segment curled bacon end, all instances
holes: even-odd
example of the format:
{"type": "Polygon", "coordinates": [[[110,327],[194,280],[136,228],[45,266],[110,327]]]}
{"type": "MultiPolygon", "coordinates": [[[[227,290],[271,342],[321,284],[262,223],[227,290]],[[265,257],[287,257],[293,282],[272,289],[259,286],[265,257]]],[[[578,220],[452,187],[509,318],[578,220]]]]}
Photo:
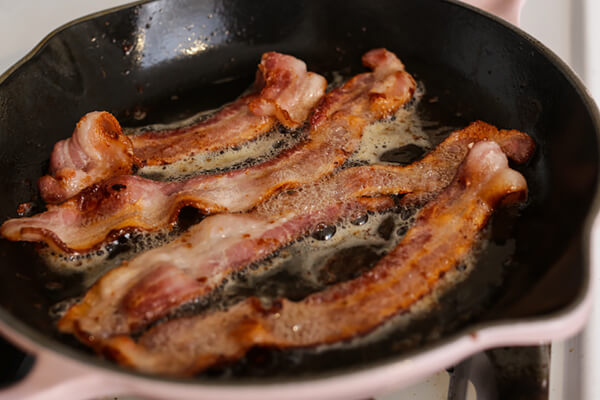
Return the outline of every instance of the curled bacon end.
{"type": "Polygon", "coordinates": [[[308,117],[310,113],[324,94],[327,83],[323,77],[308,71],[305,63],[293,57],[273,52],[268,52],[263,55],[257,72],[256,85],[264,85],[260,95],[250,101],[249,108],[255,115],[275,117],[281,124],[293,129],[299,127],[308,117]]]}
{"type": "Polygon", "coordinates": [[[334,285],[299,302],[282,299],[275,302],[275,307],[264,308],[257,298],[250,298],[226,310],[192,317],[172,319],[149,330],[136,341],[128,336],[116,336],[98,345],[97,350],[126,366],[145,372],[173,375],[191,375],[216,364],[240,359],[253,346],[284,348],[302,347],[333,343],[367,334],[395,315],[408,309],[420,299],[435,289],[444,273],[457,266],[469,254],[480,232],[496,208],[508,199],[513,202],[525,200],[528,185],[521,174],[509,168],[507,159],[495,142],[480,142],[475,144],[450,185],[421,210],[414,225],[395,249],[380,260],[372,270],[353,280],[334,285]]]}
{"type": "Polygon", "coordinates": [[[38,184],[43,199],[49,203],[59,203],[73,196],[89,185],[111,176],[131,173],[135,161],[131,141],[123,133],[118,121],[108,112],[92,112],[85,115],[77,124],[72,136],[55,144],[50,161],[50,174],[39,179],[38,184]]]}

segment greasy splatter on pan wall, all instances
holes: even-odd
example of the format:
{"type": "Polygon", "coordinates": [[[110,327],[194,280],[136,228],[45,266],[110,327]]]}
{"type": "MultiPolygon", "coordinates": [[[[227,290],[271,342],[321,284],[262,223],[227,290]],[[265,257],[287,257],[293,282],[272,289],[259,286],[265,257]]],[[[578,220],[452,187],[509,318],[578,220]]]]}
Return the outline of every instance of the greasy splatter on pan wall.
{"type": "MultiPolygon", "coordinates": [[[[597,190],[598,164],[597,127],[593,110],[563,68],[540,46],[499,23],[453,3],[442,1],[288,1],[247,2],[230,0],[169,2],[165,0],[145,3],[76,23],[57,33],[0,83],[0,220],[16,216],[16,205],[32,199],[40,208],[34,181],[45,172],[53,143],[70,135],[75,122],[89,110],[109,110],[126,126],[172,121],[231,100],[250,84],[261,53],[272,50],[290,53],[306,61],[310,69],[325,74],[335,70],[350,73],[360,71],[360,55],[373,47],[385,47],[397,53],[409,71],[425,84],[427,93],[419,110],[425,118],[458,127],[478,118],[502,127],[522,130],[534,136],[539,147],[535,158],[524,170],[532,196],[521,216],[495,235],[516,240],[510,255],[484,257],[480,269],[490,264],[502,269],[502,284],[491,286],[472,279],[465,283],[474,294],[483,292],[482,298],[463,299],[459,289],[456,298],[466,306],[442,308],[427,321],[413,326],[418,338],[390,354],[388,342],[352,353],[337,350],[315,361],[328,371],[364,365],[419,349],[461,331],[478,322],[526,319],[567,310],[586,287],[588,277],[582,229],[597,190]]],[[[48,315],[48,307],[60,298],[48,283],[57,281],[41,264],[32,245],[0,241],[0,316],[10,314],[38,332],[36,339],[51,345],[56,341],[83,353],[87,361],[101,362],[68,337],[58,335],[48,315]]],[[[265,369],[239,368],[239,375],[271,373],[281,353],[275,352],[253,357],[267,360],[265,369]]],[[[309,373],[310,356],[289,370],[283,374],[309,373]]],[[[62,285],[75,295],[79,289],[76,279],[60,279],[62,285]]],[[[283,361],[295,356],[288,352],[283,361]]]]}

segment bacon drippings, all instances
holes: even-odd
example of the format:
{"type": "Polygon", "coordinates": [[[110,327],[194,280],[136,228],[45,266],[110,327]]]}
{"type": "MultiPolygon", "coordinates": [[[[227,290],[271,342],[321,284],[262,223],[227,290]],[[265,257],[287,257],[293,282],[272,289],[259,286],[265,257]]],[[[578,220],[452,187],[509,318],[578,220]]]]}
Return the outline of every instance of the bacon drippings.
{"type": "Polygon", "coordinates": [[[358,148],[364,127],[368,124],[390,115],[410,99],[415,89],[415,82],[395,55],[382,48],[366,53],[362,60],[366,66],[373,68],[373,72],[360,74],[325,96],[311,118],[311,126],[308,139],[267,162],[248,168],[211,176],[202,176],[181,182],[157,182],[133,176],[116,177],[88,188],[79,195],[60,205],[49,207],[48,211],[33,217],[6,221],[0,229],[0,233],[9,240],[44,241],[59,251],[85,251],[99,246],[106,238],[127,230],[156,230],[173,224],[183,206],[193,206],[205,213],[236,212],[249,209],[283,190],[310,183],[330,174],[358,148]]]}
{"type": "Polygon", "coordinates": [[[440,194],[422,209],[414,225],[395,249],[380,260],[372,270],[353,280],[334,285],[299,302],[280,299],[271,307],[265,309],[257,298],[250,298],[226,310],[198,316],[170,320],[147,331],[137,342],[128,336],[118,336],[97,344],[97,349],[129,367],[146,372],[173,375],[190,375],[216,364],[239,359],[252,347],[261,346],[283,348],[312,346],[337,342],[367,334],[401,311],[406,310],[434,289],[444,273],[458,265],[469,253],[480,231],[485,225],[496,207],[503,202],[523,201],[526,197],[527,185],[522,175],[508,167],[508,163],[499,146],[490,141],[474,145],[452,183],[440,194]]]}
{"type": "Polygon", "coordinates": [[[324,95],[326,82],[322,76],[307,71],[305,63],[291,56],[272,52],[263,55],[257,74],[253,92],[228,105],[208,119],[184,128],[161,131],[153,131],[133,136],[125,136],[115,118],[107,112],[91,112],[80,120],[71,138],[60,141],[54,147],[50,162],[50,174],[41,178],[38,185],[43,199],[49,203],[59,203],[75,195],[88,186],[113,176],[131,173],[134,166],[169,164],[200,152],[214,151],[234,146],[253,139],[271,130],[277,121],[290,128],[296,128],[307,120],[310,112],[324,95]]]}
{"type": "Polygon", "coordinates": [[[391,199],[383,197],[369,198],[363,197],[411,193],[403,198],[406,203],[430,197],[448,185],[468,151],[470,145],[477,141],[495,139],[517,162],[525,162],[533,152],[533,140],[519,131],[500,131],[489,125],[479,122],[463,130],[455,132],[422,160],[408,166],[363,166],[346,169],[324,181],[303,187],[299,190],[282,194],[260,205],[253,212],[245,214],[223,214],[209,217],[190,229],[174,242],[141,255],[106,274],[86,295],[80,304],[73,307],[60,322],[59,327],[62,331],[75,333],[82,341],[89,342],[92,336],[95,343],[113,335],[130,333],[161,317],[182,303],[206,294],[219,284],[229,274],[265,257],[278,249],[312,231],[320,224],[333,224],[341,219],[355,217],[371,210],[381,210],[392,206],[391,199]],[[174,284],[163,277],[177,276],[174,284]],[[142,303],[136,299],[150,299],[142,303]]]}

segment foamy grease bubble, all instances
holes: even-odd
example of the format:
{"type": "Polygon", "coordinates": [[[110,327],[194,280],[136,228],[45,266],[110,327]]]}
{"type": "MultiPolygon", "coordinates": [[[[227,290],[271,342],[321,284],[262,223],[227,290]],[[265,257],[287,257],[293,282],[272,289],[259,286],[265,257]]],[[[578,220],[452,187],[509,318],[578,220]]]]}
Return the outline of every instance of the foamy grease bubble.
{"type": "Polygon", "coordinates": [[[110,270],[116,267],[126,260],[141,252],[165,245],[175,239],[179,233],[177,229],[173,231],[162,230],[154,232],[135,233],[128,233],[118,239],[109,242],[94,250],[78,253],[58,253],[50,248],[41,249],[39,253],[51,270],[64,275],[77,274],[82,276],[81,284],[85,287],[89,287],[101,276],[110,270]]]}
{"type": "Polygon", "coordinates": [[[416,111],[419,104],[424,94],[423,86],[419,84],[413,98],[412,102],[405,107],[399,109],[392,118],[370,124],[364,130],[359,149],[349,158],[349,163],[369,164],[380,163],[386,163],[381,160],[382,155],[388,151],[410,145],[414,145],[422,148],[427,151],[432,147],[429,138],[430,135],[426,132],[422,121],[416,111]]]}

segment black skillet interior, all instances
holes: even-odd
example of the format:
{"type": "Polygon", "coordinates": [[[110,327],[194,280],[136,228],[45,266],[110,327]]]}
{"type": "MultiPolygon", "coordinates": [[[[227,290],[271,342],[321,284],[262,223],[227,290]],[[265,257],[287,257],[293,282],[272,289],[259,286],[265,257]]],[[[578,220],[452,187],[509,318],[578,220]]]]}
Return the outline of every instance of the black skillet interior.
{"type": "MultiPolygon", "coordinates": [[[[250,83],[262,52],[273,50],[292,54],[306,61],[310,69],[331,77],[330,71],[361,72],[360,56],[369,49],[383,46],[396,53],[427,90],[418,110],[424,118],[449,126],[462,126],[479,118],[501,127],[519,129],[533,135],[539,147],[536,156],[524,170],[530,187],[530,201],[519,218],[494,230],[493,244],[474,275],[438,305],[438,310],[406,332],[351,351],[337,351],[297,358],[299,352],[253,352],[225,375],[293,375],[299,372],[334,370],[396,357],[436,343],[479,322],[526,319],[564,312],[586,290],[588,276],[582,230],[597,189],[598,162],[597,117],[582,91],[551,55],[538,44],[490,18],[452,2],[428,0],[401,1],[389,0],[290,1],[192,0],[173,2],[165,0],[145,3],[81,21],[53,35],[38,50],[0,83],[0,221],[16,216],[16,205],[33,200],[37,210],[43,209],[35,187],[36,179],[45,173],[53,143],[70,135],[77,120],[92,109],[112,111],[125,127],[175,120],[235,99],[250,83]]],[[[0,240],[0,300],[2,316],[9,314],[40,334],[47,345],[57,340],[83,354],[84,359],[96,360],[70,338],[56,333],[47,308],[60,299],[50,282],[56,280],[40,261],[32,245],[0,240]]],[[[223,371],[211,371],[209,375],[224,376],[223,371]]]]}

